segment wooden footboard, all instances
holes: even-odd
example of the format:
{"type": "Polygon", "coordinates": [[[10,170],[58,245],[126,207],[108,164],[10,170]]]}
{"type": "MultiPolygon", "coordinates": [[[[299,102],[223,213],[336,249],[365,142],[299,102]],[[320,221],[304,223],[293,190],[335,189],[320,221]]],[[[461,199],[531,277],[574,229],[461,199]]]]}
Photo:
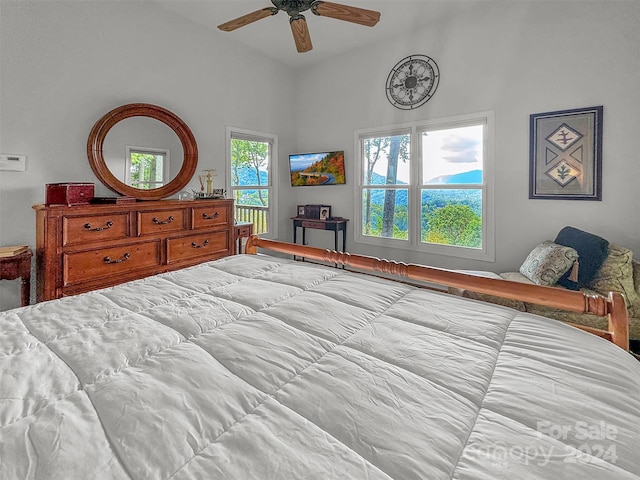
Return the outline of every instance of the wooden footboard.
{"type": "Polygon", "coordinates": [[[589,313],[608,318],[608,331],[575,325],[580,328],[605,338],[628,351],[629,340],[627,311],[624,299],[620,293],[611,292],[607,298],[587,295],[580,292],[551,287],[540,286],[483,277],[437,268],[414,264],[409,264],[366,256],[328,250],[296,244],[263,239],[254,234],[248,239],[245,252],[249,254],[257,254],[259,248],[274,252],[282,253],[333,264],[380,275],[390,275],[414,281],[464,289],[484,294],[493,295],[508,299],[521,301],[579,313],[589,313]]]}

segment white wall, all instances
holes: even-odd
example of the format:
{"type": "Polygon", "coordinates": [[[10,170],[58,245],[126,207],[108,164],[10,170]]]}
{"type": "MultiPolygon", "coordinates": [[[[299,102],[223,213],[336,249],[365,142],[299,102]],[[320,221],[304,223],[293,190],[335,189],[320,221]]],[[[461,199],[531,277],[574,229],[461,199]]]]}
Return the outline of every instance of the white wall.
{"type": "MultiPolygon", "coordinates": [[[[495,111],[495,169],[496,263],[461,260],[400,250],[386,250],[352,243],[349,251],[452,268],[483,269],[499,271],[517,269],[528,253],[538,242],[553,238],[564,225],[573,225],[627,246],[640,255],[640,228],[638,183],[640,168],[637,140],[640,123],[640,2],[634,1],[529,1],[477,2],[452,18],[319,65],[301,72],[299,80],[297,147],[302,151],[345,149],[348,165],[347,186],[298,188],[291,192],[291,213],[297,204],[318,203],[333,205],[333,214],[354,219],[353,194],[354,131],[358,129],[488,110],[495,111]],[[603,201],[528,200],[529,114],[604,105],[603,201]],[[411,54],[425,54],[434,58],[440,68],[441,80],[437,92],[427,104],[411,112],[396,109],[387,101],[384,89],[388,72],[401,59],[411,54]]],[[[309,241],[332,249],[333,237],[315,231],[309,241]]]]}
{"type": "MultiPolygon", "coordinates": [[[[126,102],[154,102],[179,114],[193,130],[200,152],[199,169],[216,168],[219,174],[224,171],[224,125],[278,134],[280,151],[279,239],[291,240],[291,220],[297,204],[318,203],[333,205],[332,214],[354,219],[353,166],[354,131],[358,129],[488,110],[496,112],[496,263],[474,262],[354,244],[351,234],[348,240],[349,251],[454,268],[505,270],[517,268],[533,245],[554,236],[563,225],[574,225],[640,252],[640,223],[635,211],[640,199],[636,183],[640,170],[635,138],[640,130],[640,1],[500,1],[472,2],[467,10],[417,31],[404,32],[375,46],[338,57],[323,64],[296,71],[245,49],[150,3],[95,1],[0,1],[0,153],[27,154],[27,173],[0,172],[0,244],[35,244],[34,216],[30,205],[44,201],[44,184],[67,181],[95,181],[98,194],[108,194],[91,172],[85,154],[87,136],[94,122],[107,111],[126,102]],[[528,123],[530,113],[604,105],[603,202],[528,200],[528,123]],[[430,55],[437,61],[443,78],[433,99],[413,112],[400,111],[387,102],[383,85],[392,66],[403,57],[414,53],[430,55]],[[344,148],[348,165],[346,186],[292,188],[287,183],[288,153],[344,148]]],[[[18,305],[18,282],[0,282],[0,309],[18,305]]],[[[309,242],[332,248],[333,236],[324,232],[309,232],[309,242]]]]}
{"type": "MultiPolygon", "coordinates": [[[[35,248],[35,215],[30,206],[44,201],[44,184],[71,181],[96,182],[96,195],[113,194],[99,183],[89,166],[86,155],[86,142],[91,127],[102,115],[121,104],[143,102],[161,105],[176,113],[190,126],[199,145],[199,169],[216,168],[219,176],[214,181],[216,188],[224,187],[225,155],[225,124],[279,135],[280,145],[287,150],[294,131],[290,92],[295,86],[289,68],[215,36],[211,32],[153,4],[145,2],[71,1],[1,1],[0,6],[0,153],[27,154],[27,172],[0,172],[0,245],[28,244],[35,248]]],[[[19,305],[19,283],[0,281],[0,310],[19,305]]],[[[196,188],[197,180],[188,187],[196,188]]]]}

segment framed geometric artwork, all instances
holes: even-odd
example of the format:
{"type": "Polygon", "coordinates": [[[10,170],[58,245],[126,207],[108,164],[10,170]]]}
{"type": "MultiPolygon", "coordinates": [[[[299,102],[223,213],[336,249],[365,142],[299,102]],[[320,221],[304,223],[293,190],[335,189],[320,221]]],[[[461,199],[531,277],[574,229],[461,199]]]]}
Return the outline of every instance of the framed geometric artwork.
{"type": "Polygon", "coordinates": [[[602,124],[603,106],[534,114],[530,115],[530,174],[529,199],[602,200],[602,124]]]}

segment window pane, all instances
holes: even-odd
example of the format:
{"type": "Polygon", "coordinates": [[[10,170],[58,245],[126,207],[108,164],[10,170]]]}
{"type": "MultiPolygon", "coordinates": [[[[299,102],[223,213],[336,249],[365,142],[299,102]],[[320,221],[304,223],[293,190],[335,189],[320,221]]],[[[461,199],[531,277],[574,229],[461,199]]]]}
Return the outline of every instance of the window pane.
{"type": "Polygon", "coordinates": [[[231,182],[232,186],[269,186],[269,144],[265,142],[235,139],[231,139],[231,160],[232,164],[231,173],[231,182]]]}
{"type": "Polygon", "coordinates": [[[408,184],[410,180],[410,134],[368,138],[363,139],[363,168],[364,176],[363,181],[365,185],[379,185],[408,184]]]}
{"type": "Polygon", "coordinates": [[[475,248],[482,249],[482,189],[422,189],[421,230],[421,242],[475,248]]]}
{"type": "Polygon", "coordinates": [[[254,224],[254,234],[258,234],[268,232],[268,219],[269,193],[267,189],[259,189],[255,190],[243,189],[234,189],[233,192],[235,203],[235,220],[239,222],[250,222],[254,224]]]}
{"type": "Polygon", "coordinates": [[[422,148],[423,184],[481,184],[483,180],[483,125],[470,126],[423,132],[421,137],[422,148]]]}
{"type": "Polygon", "coordinates": [[[408,239],[408,189],[363,189],[363,235],[400,239],[408,239]]]}

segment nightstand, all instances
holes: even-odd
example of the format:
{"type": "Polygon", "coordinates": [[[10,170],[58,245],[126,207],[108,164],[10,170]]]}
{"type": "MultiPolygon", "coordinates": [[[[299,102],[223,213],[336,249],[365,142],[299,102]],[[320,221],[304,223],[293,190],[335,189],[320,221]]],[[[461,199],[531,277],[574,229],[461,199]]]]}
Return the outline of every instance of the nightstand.
{"type": "Polygon", "coordinates": [[[21,306],[29,305],[30,301],[30,289],[31,267],[32,252],[30,249],[21,253],[6,257],[0,257],[0,280],[13,280],[19,278],[21,279],[21,306]]]}
{"type": "Polygon", "coordinates": [[[234,227],[234,234],[235,254],[242,253],[242,246],[243,238],[249,238],[253,233],[253,223],[249,222],[237,222],[234,227]]]}

